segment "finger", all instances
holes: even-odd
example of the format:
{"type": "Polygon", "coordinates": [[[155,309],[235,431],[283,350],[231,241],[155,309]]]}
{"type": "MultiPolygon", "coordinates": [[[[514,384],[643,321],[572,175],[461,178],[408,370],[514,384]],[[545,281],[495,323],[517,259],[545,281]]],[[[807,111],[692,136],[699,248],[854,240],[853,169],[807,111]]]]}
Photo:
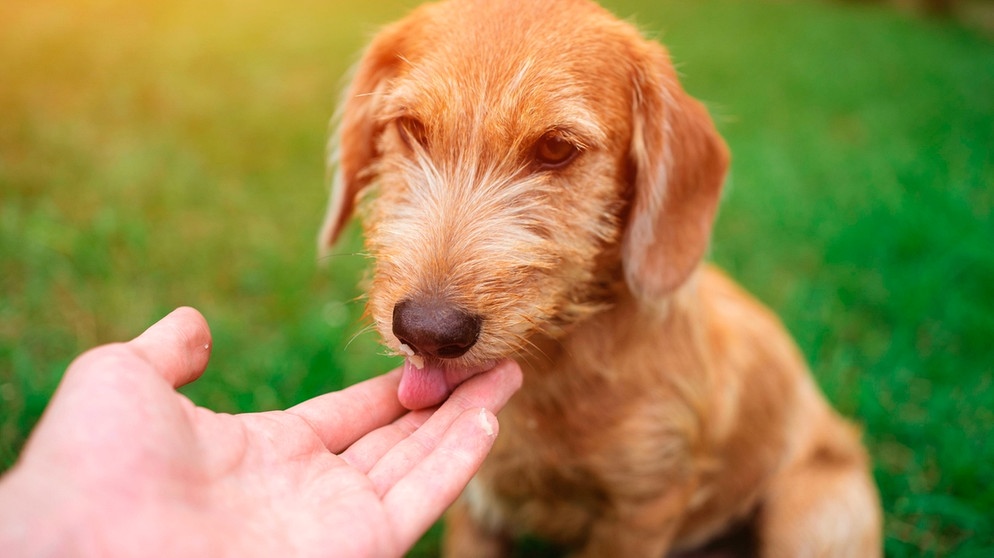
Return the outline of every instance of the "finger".
{"type": "Polygon", "coordinates": [[[375,464],[391,449],[404,439],[408,437],[424,424],[435,409],[424,409],[407,413],[392,423],[377,429],[363,436],[338,455],[354,468],[367,475],[375,464]]]}
{"type": "MultiPolygon", "coordinates": [[[[82,432],[101,432],[100,428],[91,428],[96,420],[110,418],[112,423],[120,423],[120,417],[147,416],[150,412],[160,417],[169,416],[181,421],[185,398],[177,398],[172,388],[196,379],[206,366],[210,351],[210,334],[208,326],[199,312],[190,308],[181,308],[169,314],[130,342],[109,344],[90,349],[76,358],[69,366],[39,426],[39,431],[46,429],[65,430],[66,425],[78,426],[82,432]],[[78,417],[90,417],[81,423],[78,417]]],[[[74,436],[78,443],[86,439],[86,434],[74,436]]],[[[53,439],[60,439],[60,433],[53,439]]]]}
{"type": "Polygon", "coordinates": [[[421,460],[384,495],[383,502],[396,532],[399,548],[410,548],[456,499],[477,471],[490,450],[497,434],[498,424],[495,416],[483,408],[465,410],[455,419],[443,435],[436,447],[421,460]]]}
{"type": "Polygon", "coordinates": [[[181,307],[170,313],[126,345],[137,353],[158,373],[174,387],[183,386],[199,378],[205,369],[210,357],[212,343],[210,329],[205,319],[197,310],[187,307],[181,307]]]}
{"type": "Polygon", "coordinates": [[[378,428],[391,423],[406,412],[397,399],[397,389],[400,379],[400,369],[395,369],[389,373],[381,375],[339,391],[318,396],[290,408],[287,412],[299,416],[307,422],[332,453],[340,453],[366,434],[378,428]]]}
{"type": "Polygon", "coordinates": [[[467,410],[484,408],[496,414],[521,385],[521,370],[517,364],[510,360],[502,362],[495,368],[472,378],[460,385],[447,400],[420,428],[388,450],[369,472],[368,476],[381,494],[385,493],[400,479],[406,475],[437,446],[454,421],[467,410]]]}
{"type": "MultiPolygon", "coordinates": [[[[395,446],[410,436],[428,420],[437,409],[433,408],[408,413],[392,423],[375,430],[362,437],[340,454],[341,458],[358,470],[368,474],[384,455],[395,446]]],[[[455,408],[464,408],[456,403],[455,408]]],[[[461,393],[455,397],[461,397],[461,393]]]]}

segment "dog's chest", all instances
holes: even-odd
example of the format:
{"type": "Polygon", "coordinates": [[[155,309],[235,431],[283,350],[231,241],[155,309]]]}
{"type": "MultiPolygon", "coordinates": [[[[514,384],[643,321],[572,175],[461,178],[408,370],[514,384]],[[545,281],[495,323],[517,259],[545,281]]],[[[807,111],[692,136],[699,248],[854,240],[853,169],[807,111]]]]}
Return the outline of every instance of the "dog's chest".
{"type": "Polygon", "coordinates": [[[565,444],[557,442],[540,442],[529,436],[512,440],[513,432],[507,432],[502,426],[501,437],[507,435],[507,442],[498,444],[467,492],[474,514],[486,524],[519,534],[530,533],[565,542],[578,537],[595,518],[596,510],[603,509],[609,494],[596,467],[565,444]]]}
{"type": "Polygon", "coordinates": [[[679,407],[678,403],[658,396],[629,399],[632,394],[622,394],[591,384],[581,391],[590,390],[585,397],[575,393],[560,398],[524,397],[514,400],[501,415],[501,434],[494,448],[467,494],[476,516],[486,524],[515,532],[536,534],[554,541],[567,543],[581,538],[603,513],[626,502],[661,496],[686,470],[687,444],[683,434],[668,427],[657,413],[668,407],[679,407]]]}

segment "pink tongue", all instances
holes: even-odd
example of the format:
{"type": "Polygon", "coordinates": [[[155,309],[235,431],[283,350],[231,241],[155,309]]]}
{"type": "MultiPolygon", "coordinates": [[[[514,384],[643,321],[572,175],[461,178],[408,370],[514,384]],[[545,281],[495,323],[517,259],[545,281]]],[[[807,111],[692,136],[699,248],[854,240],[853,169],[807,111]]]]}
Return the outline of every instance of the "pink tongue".
{"type": "Polygon", "coordinates": [[[410,360],[406,359],[403,366],[402,376],[398,389],[398,399],[405,408],[413,410],[435,406],[444,401],[456,386],[448,383],[445,371],[442,369],[427,363],[419,370],[410,360]]]}

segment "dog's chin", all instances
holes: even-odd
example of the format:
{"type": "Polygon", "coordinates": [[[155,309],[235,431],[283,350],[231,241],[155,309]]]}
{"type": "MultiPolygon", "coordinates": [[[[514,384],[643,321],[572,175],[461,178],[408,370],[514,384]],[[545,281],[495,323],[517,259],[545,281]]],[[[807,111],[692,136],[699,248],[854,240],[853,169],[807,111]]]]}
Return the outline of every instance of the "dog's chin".
{"type": "Polygon", "coordinates": [[[443,403],[459,385],[473,377],[495,367],[497,362],[493,361],[466,367],[461,367],[431,359],[423,359],[419,356],[412,356],[405,359],[402,369],[402,374],[398,390],[398,399],[406,409],[415,410],[433,407],[443,403]]]}

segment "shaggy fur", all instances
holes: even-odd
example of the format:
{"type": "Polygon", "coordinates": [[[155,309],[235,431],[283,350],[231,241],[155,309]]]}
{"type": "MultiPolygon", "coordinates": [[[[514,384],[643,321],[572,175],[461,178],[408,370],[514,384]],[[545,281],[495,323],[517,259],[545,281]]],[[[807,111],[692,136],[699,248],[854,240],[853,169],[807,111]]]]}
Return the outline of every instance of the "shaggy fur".
{"type": "MultiPolygon", "coordinates": [[[[502,358],[516,358],[525,371],[524,387],[501,414],[501,434],[492,453],[449,517],[445,544],[447,556],[502,556],[515,536],[530,533],[570,548],[579,556],[655,557],[697,548],[746,523],[760,557],[881,555],[879,503],[858,434],[825,403],[793,343],[776,318],[719,272],[702,264],[728,163],[728,152],[703,106],[683,92],[665,49],[586,0],[452,0],[424,6],[378,33],[361,60],[340,109],[333,194],[320,244],[331,247],[358,202],[374,265],[367,310],[388,348],[408,354],[407,372],[444,375],[449,387],[502,358]],[[393,317],[404,300],[427,301],[470,317],[480,329],[462,356],[441,358],[399,340],[393,317]]],[[[414,390],[404,404],[432,404],[414,390]]]]}

